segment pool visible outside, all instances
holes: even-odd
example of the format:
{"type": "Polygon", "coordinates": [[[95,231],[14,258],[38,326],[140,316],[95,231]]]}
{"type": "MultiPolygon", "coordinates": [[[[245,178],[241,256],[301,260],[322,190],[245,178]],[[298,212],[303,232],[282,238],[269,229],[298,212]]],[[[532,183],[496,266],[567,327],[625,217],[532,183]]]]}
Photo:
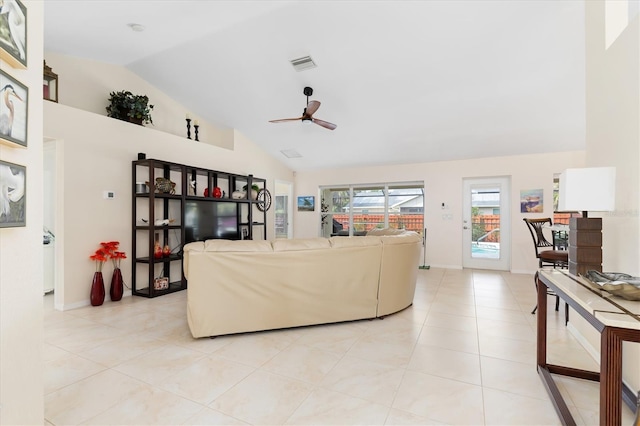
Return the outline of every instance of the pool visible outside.
{"type": "Polygon", "coordinates": [[[482,243],[472,242],[472,252],[471,254],[473,258],[500,259],[500,243],[482,243]]]}

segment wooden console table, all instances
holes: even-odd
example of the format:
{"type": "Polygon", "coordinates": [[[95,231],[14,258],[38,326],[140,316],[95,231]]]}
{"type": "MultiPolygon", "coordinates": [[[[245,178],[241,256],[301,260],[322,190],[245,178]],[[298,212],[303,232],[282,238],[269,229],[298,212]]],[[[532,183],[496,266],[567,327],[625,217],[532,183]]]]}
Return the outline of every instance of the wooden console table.
{"type": "Polygon", "coordinates": [[[621,401],[624,400],[630,407],[635,408],[636,398],[634,394],[622,381],[622,341],[640,342],[640,302],[628,301],[593,287],[588,281],[559,269],[543,269],[538,272],[537,358],[537,369],[563,425],[572,425],[576,424],[551,374],[563,375],[600,382],[600,424],[608,426],[621,425],[621,401]],[[600,361],[600,372],[593,372],[547,363],[547,288],[552,290],[599,332],[601,336],[600,361]]]}

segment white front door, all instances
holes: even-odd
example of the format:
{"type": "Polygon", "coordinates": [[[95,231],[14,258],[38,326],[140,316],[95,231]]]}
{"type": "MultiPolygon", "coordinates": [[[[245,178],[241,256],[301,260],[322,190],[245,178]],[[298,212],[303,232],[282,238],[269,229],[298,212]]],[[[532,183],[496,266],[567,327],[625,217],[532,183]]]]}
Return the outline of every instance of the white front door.
{"type": "Polygon", "coordinates": [[[463,268],[502,270],[510,270],[510,264],[510,181],[510,177],[492,177],[490,178],[464,178],[463,183],[463,246],[463,268]]]}

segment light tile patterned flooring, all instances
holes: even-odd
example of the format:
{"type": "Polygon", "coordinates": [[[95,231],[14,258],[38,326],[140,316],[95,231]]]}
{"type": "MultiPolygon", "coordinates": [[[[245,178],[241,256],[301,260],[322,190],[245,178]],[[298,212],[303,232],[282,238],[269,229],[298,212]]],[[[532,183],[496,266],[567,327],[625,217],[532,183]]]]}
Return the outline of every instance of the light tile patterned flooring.
{"type": "MultiPolygon", "coordinates": [[[[128,297],[118,302],[64,312],[52,310],[53,296],[45,296],[45,424],[64,425],[89,424],[148,425],[289,424],[447,425],[555,425],[560,423],[535,369],[535,315],[529,314],[536,301],[532,276],[490,271],[433,269],[420,271],[413,307],[383,319],[193,340],[186,324],[186,291],[152,299],[128,297]]],[[[553,311],[554,298],[549,298],[550,362],[597,370],[597,364],[563,325],[563,312],[553,311]]],[[[560,387],[578,424],[598,424],[598,383],[560,378],[560,387]]],[[[631,410],[623,407],[623,424],[632,424],[631,410]]]]}

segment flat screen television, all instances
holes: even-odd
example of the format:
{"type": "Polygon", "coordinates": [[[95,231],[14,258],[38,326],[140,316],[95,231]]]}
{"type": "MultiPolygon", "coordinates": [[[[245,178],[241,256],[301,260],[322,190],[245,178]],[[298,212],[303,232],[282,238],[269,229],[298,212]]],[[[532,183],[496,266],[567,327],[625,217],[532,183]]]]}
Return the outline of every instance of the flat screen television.
{"type": "Polygon", "coordinates": [[[203,241],[209,239],[240,239],[238,228],[238,206],[236,203],[187,200],[185,204],[185,243],[196,241],[203,241]]]}

